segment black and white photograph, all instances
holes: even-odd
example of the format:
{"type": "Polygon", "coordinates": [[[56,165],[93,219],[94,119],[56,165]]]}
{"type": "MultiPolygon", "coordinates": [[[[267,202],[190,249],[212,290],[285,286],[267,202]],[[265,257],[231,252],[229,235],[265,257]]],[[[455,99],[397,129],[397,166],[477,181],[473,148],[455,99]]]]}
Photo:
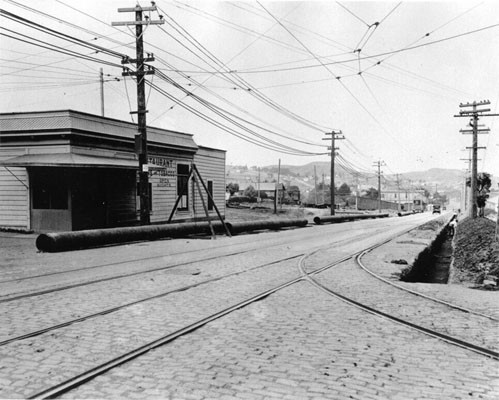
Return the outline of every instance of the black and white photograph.
{"type": "Polygon", "coordinates": [[[499,399],[499,2],[494,1],[158,0],[0,0],[0,399],[215,400],[410,400],[499,399]]]}

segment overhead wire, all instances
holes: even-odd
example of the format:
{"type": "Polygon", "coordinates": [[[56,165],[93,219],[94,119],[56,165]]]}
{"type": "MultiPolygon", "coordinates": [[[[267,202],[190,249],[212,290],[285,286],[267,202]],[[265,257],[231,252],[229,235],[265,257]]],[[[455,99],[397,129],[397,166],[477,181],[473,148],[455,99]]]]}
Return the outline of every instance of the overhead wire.
{"type": "MultiPolygon", "coordinates": [[[[59,46],[51,45],[52,46],[51,50],[56,49],[57,49],[64,54],[72,55],[76,55],[76,52],[70,51],[66,51],[59,46]]],[[[40,40],[37,41],[40,43],[46,44],[50,46],[50,44],[40,40]]],[[[27,38],[31,39],[36,41],[37,40],[31,37],[29,37],[27,38]]],[[[154,84],[152,82],[150,83],[153,88],[154,84]]],[[[25,35],[20,35],[26,37],[28,36],[25,35]]],[[[35,44],[36,43],[30,42],[31,44],[35,44]]],[[[75,41],[71,40],[73,43],[75,43],[75,41]]],[[[304,154],[307,152],[301,152],[304,154]]],[[[82,56],[80,53],[80,57],[82,56]]],[[[80,44],[80,42],[77,43],[80,44]]],[[[128,98],[130,97],[128,96],[127,96],[128,98]]],[[[59,37],[61,36],[56,36],[59,37]]],[[[85,58],[88,59],[90,58],[85,58]]]]}
{"type": "MultiPolygon", "coordinates": [[[[214,92],[208,89],[205,85],[195,81],[191,77],[184,75],[188,80],[194,83],[208,92],[212,95],[218,98],[223,101],[242,112],[248,115],[250,115],[248,111],[232,102],[227,101],[226,99],[214,92]]],[[[309,141],[305,141],[300,139],[296,139],[288,135],[284,135],[279,133],[274,130],[269,130],[265,128],[261,128],[268,132],[284,138],[304,144],[321,147],[325,147],[321,144],[316,144],[309,141]]],[[[180,33],[180,29],[184,29],[172,18],[168,18],[179,27],[174,27],[175,30],[180,33]]],[[[253,115],[252,117],[276,129],[276,128],[267,122],[253,115]]],[[[193,37],[191,41],[189,37],[189,42],[194,44],[197,48],[198,43],[193,37]]],[[[244,49],[230,59],[232,60],[240,54],[244,49]]],[[[204,53],[208,51],[201,47],[200,51],[204,53]]],[[[224,67],[228,68],[224,62],[220,67],[224,67]]],[[[208,53],[209,59],[213,59],[210,53],[208,53]]],[[[243,87],[243,90],[252,90],[249,88],[243,87]]],[[[213,61],[218,62],[218,60],[216,59],[213,61]]],[[[184,32],[187,34],[189,32],[184,32]]]]}
{"type": "MultiPolygon", "coordinates": [[[[272,108],[282,113],[292,119],[310,128],[323,132],[324,129],[328,129],[327,127],[321,126],[309,120],[278,104],[260,91],[255,87],[245,80],[239,77],[237,73],[231,74],[231,79],[235,79],[236,86],[243,87],[250,94],[254,97],[263,102],[272,108]]],[[[190,42],[196,43],[196,45],[205,55],[207,52],[211,60],[216,63],[217,67],[226,71],[230,71],[230,68],[223,62],[213,55],[202,45],[178,24],[171,18],[170,18],[185,34],[191,38],[190,42]]]]}
{"type": "MultiPolygon", "coordinates": [[[[263,143],[255,139],[248,137],[233,129],[210,117],[176,98],[166,91],[154,84],[153,88],[157,91],[178,104],[182,107],[209,123],[222,130],[230,134],[243,140],[261,147],[281,153],[286,154],[302,156],[311,154],[298,153],[281,148],[276,147],[269,144],[263,143]]],[[[315,155],[319,155],[322,153],[316,153],[315,155]]],[[[145,81],[149,84],[152,84],[148,81],[145,81]]]]}
{"type": "MultiPolygon", "coordinates": [[[[308,155],[316,155],[317,153],[308,152],[287,146],[270,139],[262,135],[258,134],[254,131],[243,126],[242,123],[243,122],[252,126],[274,134],[278,133],[266,129],[225,110],[202,98],[190,92],[188,96],[194,99],[224,119],[260,139],[277,146],[281,146],[281,147],[308,155]],[[242,122],[240,122],[235,121],[236,118],[242,122]]],[[[187,93],[189,92],[180,85],[176,84],[172,79],[161,73],[159,73],[160,78],[168,82],[173,85],[178,89],[187,93]]]]}
{"type": "MultiPolygon", "coordinates": [[[[79,25],[70,22],[64,19],[59,18],[54,15],[46,13],[40,10],[30,7],[26,5],[13,0],[3,0],[11,4],[29,11],[47,18],[53,19],[59,23],[66,25],[70,27],[84,32],[93,36],[94,36],[94,39],[104,39],[120,45],[132,48],[130,45],[126,45],[120,41],[110,38],[110,35],[106,36],[79,25]]],[[[61,1],[57,1],[66,6],[72,8],[61,1]]],[[[87,13],[86,15],[90,17],[87,13]]]]}
{"type": "Polygon", "coordinates": [[[368,27],[369,27],[369,24],[357,15],[350,10],[345,6],[339,2],[337,0],[336,3],[350,14],[355,18],[361,22],[368,27]]]}
{"type": "Polygon", "coordinates": [[[113,50],[88,42],[70,35],[59,32],[30,20],[5,10],[0,9],[0,15],[11,20],[34,29],[45,33],[50,35],[70,42],[87,48],[92,50],[112,56],[122,58],[126,56],[125,54],[113,51],[113,50]]]}
{"type": "MultiPolygon", "coordinates": [[[[499,23],[495,24],[489,25],[480,28],[443,38],[432,41],[422,44],[405,47],[372,55],[359,57],[362,60],[366,60],[384,56],[387,55],[392,55],[436,44],[481,32],[499,27],[499,23]]],[[[329,66],[357,62],[359,58],[351,58],[351,59],[327,62],[321,62],[317,64],[306,66],[271,69],[236,70],[238,73],[243,74],[268,73],[292,71],[297,70],[317,68],[323,67],[324,65],[329,66]]],[[[224,73],[223,71],[218,73],[224,73]]]]}

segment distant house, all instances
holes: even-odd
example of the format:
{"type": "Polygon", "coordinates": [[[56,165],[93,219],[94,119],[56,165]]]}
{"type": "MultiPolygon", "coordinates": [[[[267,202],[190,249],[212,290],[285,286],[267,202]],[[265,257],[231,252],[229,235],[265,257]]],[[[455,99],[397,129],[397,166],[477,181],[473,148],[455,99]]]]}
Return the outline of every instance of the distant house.
{"type": "Polygon", "coordinates": [[[281,183],[278,184],[274,182],[275,183],[263,182],[258,183],[245,184],[245,186],[240,186],[239,195],[243,195],[247,188],[251,186],[256,190],[260,192],[260,194],[265,193],[266,197],[271,199],[275,198],[275,194],[276,190],[283,191],[285,191],[285,186],[281,183]]]}

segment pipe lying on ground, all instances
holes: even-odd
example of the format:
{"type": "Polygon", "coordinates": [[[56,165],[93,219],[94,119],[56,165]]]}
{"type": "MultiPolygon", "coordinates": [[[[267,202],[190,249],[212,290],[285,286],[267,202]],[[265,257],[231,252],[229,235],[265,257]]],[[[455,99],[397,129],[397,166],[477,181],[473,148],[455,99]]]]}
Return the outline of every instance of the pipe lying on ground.
{"type": "Polygon", "coordinates": [[[318,225],[325,223],[339,223],[349,221],[359,220],[363,219],[367,219],[384,218],[390,216],[387,212],[386,214],[367,214],[357,215],[359,214],[346,215],[324,216],[320,217],[318,216],[314,218],[314,223],[318,225]]]}
{"type": "Polygon", "coordinates": [[[305,219],[293,219],[289,220],[271,220],[249,221],[243,222],[225,223],[228,227],[231,234],[234,235],[239,233],[267,229],[274,230],[278,230],[282,228],[291,227],[302,227],[307,225],[308,221],[305,219]]]}
{"type": "MultiPolygon", "coordinates": [[[[82,249],[129,242],[155,240],[165,238],[174,238],[183,237],[193,234],[211,234],[210,228],[208,222],[190,222],[188,223],[179,223],[156,225],[102,229],[98,229],[66,232],[59,232],[40,234],[36,240],[36,246],[40,251],[49,252],[55,252],[82,249]]],[[[225,231],[221,222],[211,222],[216,233],[224,233],[225,231]]]]}
{"type": "Polygon", "coordinates": [[[415,214],[412,212],[399,212],[398,215],[400,217],[411,215],[415,214]]]}
{"type": "MultiPolygon", "coordinates": [[[[190,222],[188,223],[178,223],[132,227],[88,230],[40,234],[36,240],[36,247],[42,252],[57,252],[90,248],[139,241],[147,241],[168,238],[177,238],[195,234],[211,235],[211,231],[208,222],[190,222]]],[[[276,230],[288,227],[303,227],[309,222],[305,219],[302,220],[272,220],[225,223],[231,234],[267,229],[276,230]]],[[[224,227],[220,221],[212,222],[215,233],[225,233],[224,227]]]]}

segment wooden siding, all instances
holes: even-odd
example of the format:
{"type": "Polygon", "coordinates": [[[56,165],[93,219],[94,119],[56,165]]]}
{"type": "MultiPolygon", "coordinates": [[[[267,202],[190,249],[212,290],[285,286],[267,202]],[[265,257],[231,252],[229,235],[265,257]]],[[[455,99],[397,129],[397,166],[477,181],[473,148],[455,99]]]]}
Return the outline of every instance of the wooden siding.
{"type": "MultiPolygon", "coordinates": [[[[16,167],[6,167],[0,166],[0,227],[24,229],[30,229],[29,204],[29,182],[26,168],[16,167]]],[[[18,147],[12,148],[0,148],[0,160],[6,160],[10,158],[23,155],[25,152],[24,148],[18,147]]]]}
{"type": "MultiPolygon", "coordinates": [[[[161,156],[151,156],[154,157],[159,157],[170,161],[172,164],[163,170],[151,170],[150,176],[150,180],[152,191],[152,201],[151,222],[154,223],[166,222],[168,219],[177,199],[177,164],[183,164],[190,165],[193,159],[168,156],[161,156]]],[[[173,220],[192,218],[192,195],[191,184],[188,188],[189,204],[189,209],[186,211],[177,211],[174,215],[173,220]]]]}
{"type": "MultiPolygon", "coordinates": [[[[194,161],[206,186],[209,180],[213,182],[213,196],[215,204],[223,217],[225,214],[225,191],[226,187],[225,180],[225,151],[200,147],[194,157],[194,161]]],[[[196,188],[193,199],[194,205],[195,217],[200,218],[205,217],[205,212],[200,197],[196,188]]],[[[205,201],[205,205],[208,206],[208,199],[203,188],[202,190],[205,201]]],[[[216,211],[213,207],[213,210],[209,211],[209,215],[217,217],[216,211]]]]}

